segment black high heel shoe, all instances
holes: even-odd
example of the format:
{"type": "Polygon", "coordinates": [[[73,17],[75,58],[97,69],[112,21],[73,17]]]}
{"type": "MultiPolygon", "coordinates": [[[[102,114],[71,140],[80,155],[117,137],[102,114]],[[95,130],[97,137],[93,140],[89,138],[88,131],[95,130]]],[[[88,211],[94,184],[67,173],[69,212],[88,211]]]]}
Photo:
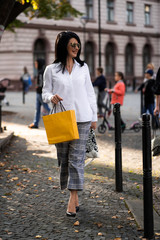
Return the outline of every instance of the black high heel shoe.
{"type": "Polygon", "coordinates": [[[70,212],[67,211],[66,213],[67,217],[76,217],[76,213],[70,212]]]}
{"type": "Polygon", "coordinates": [[[79,206],[76,206],[76,213],[79,212],[79,208],[80,210],[79,206]]]}

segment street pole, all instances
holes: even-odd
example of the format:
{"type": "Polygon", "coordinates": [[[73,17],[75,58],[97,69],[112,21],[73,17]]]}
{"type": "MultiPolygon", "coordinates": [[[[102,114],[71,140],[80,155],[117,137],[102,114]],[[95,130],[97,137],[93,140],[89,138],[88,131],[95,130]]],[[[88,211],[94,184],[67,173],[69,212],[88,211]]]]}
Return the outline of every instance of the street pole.
{"type": "Polygon", "coordinates": [[[82,16],[80,20],[83,26],[83,44],[84,58],[85,60],[85,54],[86,56],[85,52],[85,48],[86,50],[85,46],[86,38],[86,26],[88,19],[88,17],[86,16],[82,16]]]}
{"type": "Polygon", "coordinates": [[[143,104],[144,106],[143,99],[143,93],[141,89],[140,94],[140,102],[141,100],[140,105],[140,117],[143,113],[143,104]]]}
{"type": "Polygon", "coordinates": [[[154,230],[153,211],[153,199],[152,180],[152,164],[151,145],[151,134],[150,119],[150,115],[148,114],[143,114],[142,117],[142,134],[143,154],[143,190],[144,216],[144,238],[149,239],[153,239],[154,237],[154,230]]]}
{"type": "Polygon", "coordinates": [[[117,192],[121,192],[123,191],[122,180],[122,157],[121,140],[121,124],[120,109],[120,105],[121,104],[118,103],[114,104],[114,110],[115,128],[115,174],[116,190],[117,192]]]}
{"type": "Polygon", "coordinates": [[[4,98],[6,96],[2,94],[1,96],[0,94],[0,133],[4,132],[3,131],[2,124],[2,102],[1,102],[4,98]]]}
{"type": "Polygon", "coordinates": [[[22,83],[22,89],[23,87],[22,92],[22,101],[24,105],[25,103],[25,86],[23,80],[22,83]]]}
{"type": "Polygon", "coordinates": [[[99,43],[99,67],[101,67],[101,4],[100,0],[98,0],[98,29],[99,43]]]}

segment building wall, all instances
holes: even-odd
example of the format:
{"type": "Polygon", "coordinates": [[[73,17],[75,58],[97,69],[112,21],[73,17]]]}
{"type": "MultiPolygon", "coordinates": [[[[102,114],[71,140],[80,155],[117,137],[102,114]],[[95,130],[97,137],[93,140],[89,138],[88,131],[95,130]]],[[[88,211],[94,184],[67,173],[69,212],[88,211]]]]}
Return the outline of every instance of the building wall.
{"type": "MultiPolygon", "coordinates": [[[[125,72],[125,48],[128,43],[132,43],[134,46],[134,77],[141,80],[143,76],[143,48],[146,43],[150,45],[152,50],[151,59],[155,66],[156,71],[160,64],[160,31],[159,20],[160,2],[157,0],[143,0],[139,1],[135,0],[131,0],[134,4],[134,20],[133,24],[126,24],[126,0],[114,0],[114,13],[115,17],[113,22],[107,22],[107,0],[101,0],[101,38],[102,66],[106,70],[106,59],[105,52],[108,41],[114,43],[115,47],[115,71],[120,71],[125,72]],[[145,26],[144,15],[144,7],[145,3],[151,5],[151,26],[145,26]]],[[[34,75],[33,68],[34,62],[33,53],[35,41],[39,38],[45,39],[48,47],[47,50],[47,64],[53,63],[54,57],[54,45],[57,34],[61,31],[68,30],[75,31],[80,37],[82,44],[82,59],[84,59],[83,47],[84,39],[84,29],[80,18],[68,18],[56,21],[55,20],[37,19],[29,20],[22,14],[19,18],[27,23],[23,27],[16,29],[14,33],[6,31],[4,32],[0,46],[0,79],[7,77],[14,81],[18,81],[23,71],[23,67],[26,66],[32,76],[34,75]]],[[[91,41],[94,45],[94,68],[98,67],[98,1],[93,0],[93,20],[88,21],[85,25],[86,31],[85,37],[86,41],[91,41]]],[[[85,14],[85,0],[80,1],[72,0],[71,1],[72,6],[85,14]]],[[[113,79],[113,75],[109,77],[113,79]]]]}

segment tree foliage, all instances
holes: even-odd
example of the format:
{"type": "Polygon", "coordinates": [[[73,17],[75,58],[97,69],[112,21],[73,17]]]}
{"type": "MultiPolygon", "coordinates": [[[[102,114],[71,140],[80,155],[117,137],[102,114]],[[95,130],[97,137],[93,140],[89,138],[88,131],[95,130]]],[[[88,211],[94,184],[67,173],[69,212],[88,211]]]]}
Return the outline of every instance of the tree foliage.
{"type": "MultiPolygon", "coordinates": [[[[72,7],[68,0],[0,0],[0,32],[3,28],[4,29],[10,25],[10,28],[16,27],[20,25],[22,25],[21,24],[20,20],[17,20],[17,18],[22,12],[30,19],[35,18],[33,17],[41,18],[43,17],[47,19],[52,19],[52,18],[57,20],[62,18],[68,15],[76,17],[82,14],[79,11],[72,7]]],[[[1,31],[0,35],[2,35],[1,31]]]]}

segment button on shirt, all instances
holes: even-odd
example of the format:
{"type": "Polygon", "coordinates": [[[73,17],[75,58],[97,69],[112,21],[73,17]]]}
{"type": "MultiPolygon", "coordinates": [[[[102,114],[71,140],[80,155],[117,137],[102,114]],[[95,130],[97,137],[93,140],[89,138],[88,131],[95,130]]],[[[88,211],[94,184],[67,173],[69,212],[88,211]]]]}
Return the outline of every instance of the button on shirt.
{"type": "MultiPolygon", "coordinates": [[[[95,93],[92,84],[90,77],[88,66],[84,63],[82,67],[75,59],[71,75],[66,69],[63,74],[61,68],[61,63],[55,63],[50,65],[46,67],[43,78],[44,82],[42,94],[43,101],[47,103],[50,102],[53,95],[58,94],[63,100],[62,102],[66,110],[75,110],[77,122],[85,122],[90,121],[94,122],[97,121],[97,109],[95,93]]],[[[57,106],[57,112],[61,111],[59,104],[57,106]]]]}

